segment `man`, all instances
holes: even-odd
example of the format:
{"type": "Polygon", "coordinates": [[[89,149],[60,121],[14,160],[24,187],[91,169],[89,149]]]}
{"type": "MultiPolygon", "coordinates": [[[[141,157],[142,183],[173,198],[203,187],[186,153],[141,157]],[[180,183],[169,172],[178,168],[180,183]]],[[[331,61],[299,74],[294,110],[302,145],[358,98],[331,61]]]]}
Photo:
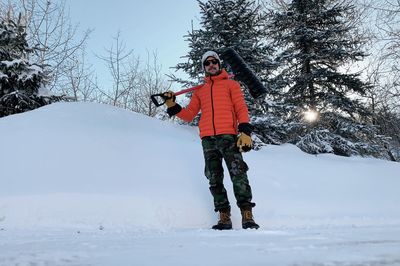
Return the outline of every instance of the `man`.
{"type": "Polygon", "coordinates": [[[209,181],[210,190],[214,200],[215,211],[219,213],[219,222],[211,228],[221,230],[232,229],[231,208],[223,182],[223,169],[222,160],[224,159],[230,174],[238,207],[241,209],[242,219],[242,227],[245,229],[249,228],[258,229],[259,227],[253,219],[252,209],[256,204],[251,202],[252,194],[247,175],[248,167],[244,161],[241,152],[251,151],[252,145],[251,135],[252,127],[249,123],[248,109],[238,82],[229,79],[228,73],[221,66],[220,58],[215,51],[208,51],[202,57],[202,67],[205,72],[205,85],[195,91],[187,107],[183,108],[175,102],[175,97],[172,91],[163,94],[166,99],[167,111],[170,116],[174,115],[190,123],[201,110],[201,117],[199,123],[199,127],[205,161],[205,174],[209,181]]]}

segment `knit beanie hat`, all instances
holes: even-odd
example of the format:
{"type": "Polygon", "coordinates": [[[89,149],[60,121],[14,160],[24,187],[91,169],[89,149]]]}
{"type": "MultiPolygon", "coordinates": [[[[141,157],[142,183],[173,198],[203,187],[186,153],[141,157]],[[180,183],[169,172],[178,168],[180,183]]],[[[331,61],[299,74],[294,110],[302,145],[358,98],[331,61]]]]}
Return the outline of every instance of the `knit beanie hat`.
{"type": "Polygon", "coordinates": [[[218,54],[216,52],[212,51],[208,51],[204,53],[201,60],[202,67],[203,71],[205,71],[204,64],[204,63],[208,57],[213,57],[219,61],[219,64],[221,67],[220,62],[220,58],[218,54]]]}

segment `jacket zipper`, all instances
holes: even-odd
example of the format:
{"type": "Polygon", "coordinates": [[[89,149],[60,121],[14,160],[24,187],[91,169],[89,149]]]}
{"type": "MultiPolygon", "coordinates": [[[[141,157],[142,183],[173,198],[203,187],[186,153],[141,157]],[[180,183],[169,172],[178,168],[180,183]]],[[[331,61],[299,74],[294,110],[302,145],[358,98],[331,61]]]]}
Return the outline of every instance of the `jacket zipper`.
{"type": "Polygon", "coordinates": [[[232,124],[234,129],[238,128],[237,127],[236,124],[237,124],[236,120],[237,122],[236,116],[233,110],[230,112],[232,112],[233,124],[232,124]]]}
{"type": "Polygon", "coordinates": [[[213,95],[213,88],[214,82],[212,78],[212,76],[210,76],[211,84],[211,96],[212,112],[212,121],[214,133],[214,137],[216,134],[215,121],[214,110],[213,95]]]}

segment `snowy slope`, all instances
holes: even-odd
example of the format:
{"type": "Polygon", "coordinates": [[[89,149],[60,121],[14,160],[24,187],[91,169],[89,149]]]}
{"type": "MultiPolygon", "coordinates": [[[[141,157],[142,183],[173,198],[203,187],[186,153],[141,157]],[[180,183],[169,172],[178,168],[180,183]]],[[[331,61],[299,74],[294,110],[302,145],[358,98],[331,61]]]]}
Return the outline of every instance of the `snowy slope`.
{"type": "MultiPolygon", "coordinates": [[[[109,106],[84,103],[58,103],[31,112],[0,119],[1,168],[0,207],[1,226],[22,228],[36,226],[58,227],[69,226],[77,227],[84,226],[94,227],[102,225],[123,228],[208,228],[215,220],[207,182],[203,174],[203,160],[200,142],[195,128],[180,126],[109,106]]],[[[400,192],[400,164],[386,161],[364,158],[349,158],[326,155],[313,156],[302,152],[293,145],[269,146],[260,151],[245,154],[245,159],[250,167],[249,174],[256,204],[255,215],[263,228],[330,224],[392,224],[400,221],[400,192]]],[[[234,208],[234,217],[239,222],[239,212],[234,208]]],[[[232,190],[230,190],[231,202],[235,205],[232,190]]],[[[230,180],[227,176],[227,187],[231,189],[230,180]]],[[[240,227],[240,223],[236,222],[235,227],[240,227]]]]}
{"type": "Polygon", "coordinates": [[[183,227],[188,226],[198,227],[206,218],[198,219],[194,216],[192,221],[173,223],[169,221],[189,208],[199,209],[199,216],[208,216],[205,192],[198,188],[204,188],[201,175],[202,167],[199,162],[202,156],[198,146],[198,138],[192,129],[180,129],[171,124],[126,111],[107,106],[92,104],[69,103],[52,105],[29,113],[5,118],[0,121],[0,130],[6,137],[2,139],[0,145],[6,152],[2,152],[0,159],[2,165],[1,182],[6,185],[0,187],[0,216],[5,217],[3,224],[14,227],[49,226],[96,226],[101,223],[112,223],[119,226],[183,227]]]}
{"type": "Polygon", "coordinates": [[[293,145],[268,146],[257,152],[253,151],[243,156],[250,167],[249,176],[257,206],[254,210],[255,218],[262,228],[256,231],[240,229],[240,214],[235,206],[230,179],[226,176],[226,183],[233,208],[234,231],[216,232],[208,229],[216,220],[206,178],[203,174],[203,157],[197,129],[158,120],[109,106],[85,103],[58,103],[30,112],[0,119],[0,266],[19,265],[175,265],[228,265],[232,266],[253,265],[400,265],[400,164],[376,159],[355,157],[349,158],[327,155],[313,156],[302,152],[293,145]]]}

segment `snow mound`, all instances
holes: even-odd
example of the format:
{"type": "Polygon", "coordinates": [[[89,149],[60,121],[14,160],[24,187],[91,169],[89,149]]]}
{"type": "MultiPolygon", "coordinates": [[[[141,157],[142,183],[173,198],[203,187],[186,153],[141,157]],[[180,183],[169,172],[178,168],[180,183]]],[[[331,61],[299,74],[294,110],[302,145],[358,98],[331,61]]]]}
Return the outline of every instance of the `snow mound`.
{"type": "MultiPolygon", "coordinates": [[[[27,228],[38,227],[76,227],[132,229],[209,228],[215,220],[207,179],[203,175],[204,167],[202,151],[197,129],[185,126],[180,126],[110,106],[90,103],[57,103],[29,112],[0,119],[0,169],[0,227],[27,228]]],[[[257,206],[255,210],[256,220],[264,227],[268,227],[350,224],[399,224],[400,217],[398,188],[400,184],[400,164],[368,158],[347,158],[330,155],[315,156],[303,153],[293,145],[269,146],[260,151],[245,154],[245,159],[250,167],[249,176],[257,206]]],[[[240,228],[240,214],[236,207],[230,181],[227,175],[226,184],[233,209],[234,227],[240,228]]]]}

